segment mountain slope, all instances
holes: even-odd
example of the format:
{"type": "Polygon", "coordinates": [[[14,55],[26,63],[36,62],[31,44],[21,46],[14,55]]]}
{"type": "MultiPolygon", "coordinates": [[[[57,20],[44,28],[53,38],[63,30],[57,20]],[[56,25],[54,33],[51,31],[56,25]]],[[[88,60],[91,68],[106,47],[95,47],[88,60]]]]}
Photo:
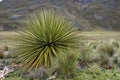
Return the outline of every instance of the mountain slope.
{"type": "Polygon", "coordinates": [[[120,30],[120,0],[3,0],[0,4],[0,23],[3,24],[9,24],[14,22],[15,21],[23,18],[29,14],[31,14],[35,11],[39,9],[43,9],[45,8],[50,9],[54,9],[55,11],[59,11],[66,16],[70,17],[74,22],[74,24],[78,29],[85,30],[100,30],[98,29],[105,30],[120,30]]]}

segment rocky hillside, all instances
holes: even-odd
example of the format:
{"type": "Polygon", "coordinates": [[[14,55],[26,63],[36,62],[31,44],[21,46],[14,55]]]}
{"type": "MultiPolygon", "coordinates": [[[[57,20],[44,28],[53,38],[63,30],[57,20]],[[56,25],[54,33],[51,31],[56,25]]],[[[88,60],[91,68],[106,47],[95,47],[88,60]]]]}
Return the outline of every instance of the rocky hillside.
{"type": "MultiPolygon", "coordinates": [[[[52,9],[56,11],[60,11],[63,14],[69,17],[74,21],[74,25],[75,25],[77,29],[84,30],[120,30],[120,0],[2,0],[4,1],[0,2],[0,24],[11,25],[14,23],[16,23],[16,20],[20,20],[25,19],[23,18],[29,14],[32,14],[34,11],[46,8],[48,9],[52,9]]],[[[9,26],[10,28],[12,27],[10,26],[9,26]]]]}

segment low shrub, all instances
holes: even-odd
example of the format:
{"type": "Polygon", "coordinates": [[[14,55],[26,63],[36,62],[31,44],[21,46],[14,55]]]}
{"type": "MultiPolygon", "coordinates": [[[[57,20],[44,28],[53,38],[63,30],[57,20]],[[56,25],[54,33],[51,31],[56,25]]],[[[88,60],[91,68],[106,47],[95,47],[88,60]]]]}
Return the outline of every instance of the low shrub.
{"type": "Polygon", "coordinates": [[[66,52],[66,56],[65,54],[61,56],[59,56],[57,62],[58,62],[57,67],[58,65],[58,71],[60,75],[64,78],[67,78],[74,77],[76,73],[77,68],[76,70],[77,66],[78,55],[75,51],[69,50],[69,52],[66,52]]]}
{"type": "Polygon", "coordinates": [[[87,62],[91,61],[92,57],[91,55],[92,51],[92,49],[88,46],[84,46],[80,48],[80,52],[79,59],[87,63],[87,62]]]}
{"type": "Polygon", "coordinates": [[[112,45],[116,48],[119,48],[120,45],[119,42],[115,41],[112,41],[112,45]]]}
{"type": "Polygon", "coordinates": [[[113,45],[110,44],[106,42],[105,42],[99,46],[98,51],[100,54],[101,55],[107,54],[110,58],[111,57],[115,54],[115,51],[113,45]]]}
{"type": "Polygon", "coordinates": [[[99,43],[98,41],[91,41],[89,45],[87,46],[89,46],[93,49],[96,49],[98,47],[99,43]]]}

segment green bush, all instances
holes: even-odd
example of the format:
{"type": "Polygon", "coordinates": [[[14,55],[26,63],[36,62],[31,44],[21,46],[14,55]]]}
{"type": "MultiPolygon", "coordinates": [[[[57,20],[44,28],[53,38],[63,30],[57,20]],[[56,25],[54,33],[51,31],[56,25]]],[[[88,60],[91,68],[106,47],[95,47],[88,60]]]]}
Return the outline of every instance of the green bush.
{"type": "Polygon", "coordinates": [[[81,59],[81,60],[86,62],[86,63],[92,60],[92,54],[91,56],[92,50],[89,46],[84,46],[80,48],[80,52],[79,59],[81,59]]]}
{"type": "Polygon", "coordinates": [[[115,41],[112,42],[112,43],[115,48],[119,48],[120,44],[119,46],[119,42],[115,41]]]}
{"type": "Polygon", "coordinates": [[[69,50],[69,52],[64,53],[67,55],[63,55],[59,57],[58,58],[58,63],[57,61],[58,65],[57,63],[58,69],[58,70],[60,74],[63,78],[67,78],[74,77],[76,75],[77,65],[78,55],[75,51],[69,50]]]}
{"type": "Polygon", "coordinates": [[[24,70],[31,70],[35,68],[39,68],[40,66],[49,67],[51,66],[51,62],[53,58],[54,57],[58,56],[59,52],[64,51],[65,51],[69,48],[76,47],[77,44],[78,46],[78,36],[76,31],[73,27],[73,22],[72,22],[67,18],[64,16],[62,16],[51,11],[45,11],[39,12],[39,11],[34,14],[34,15],[27,18],[27,22],[24,24],[20,24],[25,27],[23,31],[20,31],[18,35],[17,34],[17,39],[19,42],[18,52],[16,53],[19,53],[18,58],[19,60],[23,65],[24,70]]]}
{"type": "Polygon", "coordinates": [[[88,46],[94,48],[92,49],[96,49],[98,47],[99,43],[98,41],[91,41],[88,46]]]}
{"type": "Polygon", "coordinates": [[[110,57],[112,57],[115,53],[115,51],[113,45],[112,45],[107,42],[102,43],[99,47],[98,50],[98,51],[100,54],[101,55],[106,55],[106,54],[110,57]]]}

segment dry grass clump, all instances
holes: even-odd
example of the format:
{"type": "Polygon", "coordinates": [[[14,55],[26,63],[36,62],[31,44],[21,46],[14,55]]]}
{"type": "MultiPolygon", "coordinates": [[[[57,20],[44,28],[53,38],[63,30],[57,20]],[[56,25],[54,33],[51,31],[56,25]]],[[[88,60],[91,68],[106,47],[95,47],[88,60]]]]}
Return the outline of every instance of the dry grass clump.
{"type": "Polygon", "coordinates": [[[90,61],[91,61],[91,57],[93,57],[91,55],[92,51],[90,47],[88,46],[84,46],[80,48],[80,52],[79,59],[80,59],[86,62],[86,63],[90,61]]]}
{"type": "Polygon", "coordinates": [[[63,54],[61,55],[60,55],[56,58],[53,60],[52,65],[50,69],[50,72],[53,72],[49,74],[56,75],[58,76],[56,77],[59,77],[63,79],[64,80],[65,78],[65,80],[69,78],[72,78],[76,76],[77,69],[78,59],[79,55],[78,57],[79,54],[78,54],[76,49],[72,50],[74,49],[71,50],[70,48],[69,51],[60,52],[63,54]]]}
{"type": "Polygon", "coordinates": [[[106,54],[110,57],[112,57],[115,53],[115,51],[113,45],[112,45],[107,42],[102,43],[99,47],[98,50],[98,51],[100,54],[101,55],[106,55],[106,54]]]}
{"type": "Polygon", "coordinates": [[[98,41],[91,41],[88,46],[90,46],[92,49],[96,49],[98,47],[99,43],[98,41]]]}
{"type": "Polygon", "coordinates": [[[119,48],[120,46],[119,42],[115,41],[112,41],[112,45],[116,48],[119,48]]]}

